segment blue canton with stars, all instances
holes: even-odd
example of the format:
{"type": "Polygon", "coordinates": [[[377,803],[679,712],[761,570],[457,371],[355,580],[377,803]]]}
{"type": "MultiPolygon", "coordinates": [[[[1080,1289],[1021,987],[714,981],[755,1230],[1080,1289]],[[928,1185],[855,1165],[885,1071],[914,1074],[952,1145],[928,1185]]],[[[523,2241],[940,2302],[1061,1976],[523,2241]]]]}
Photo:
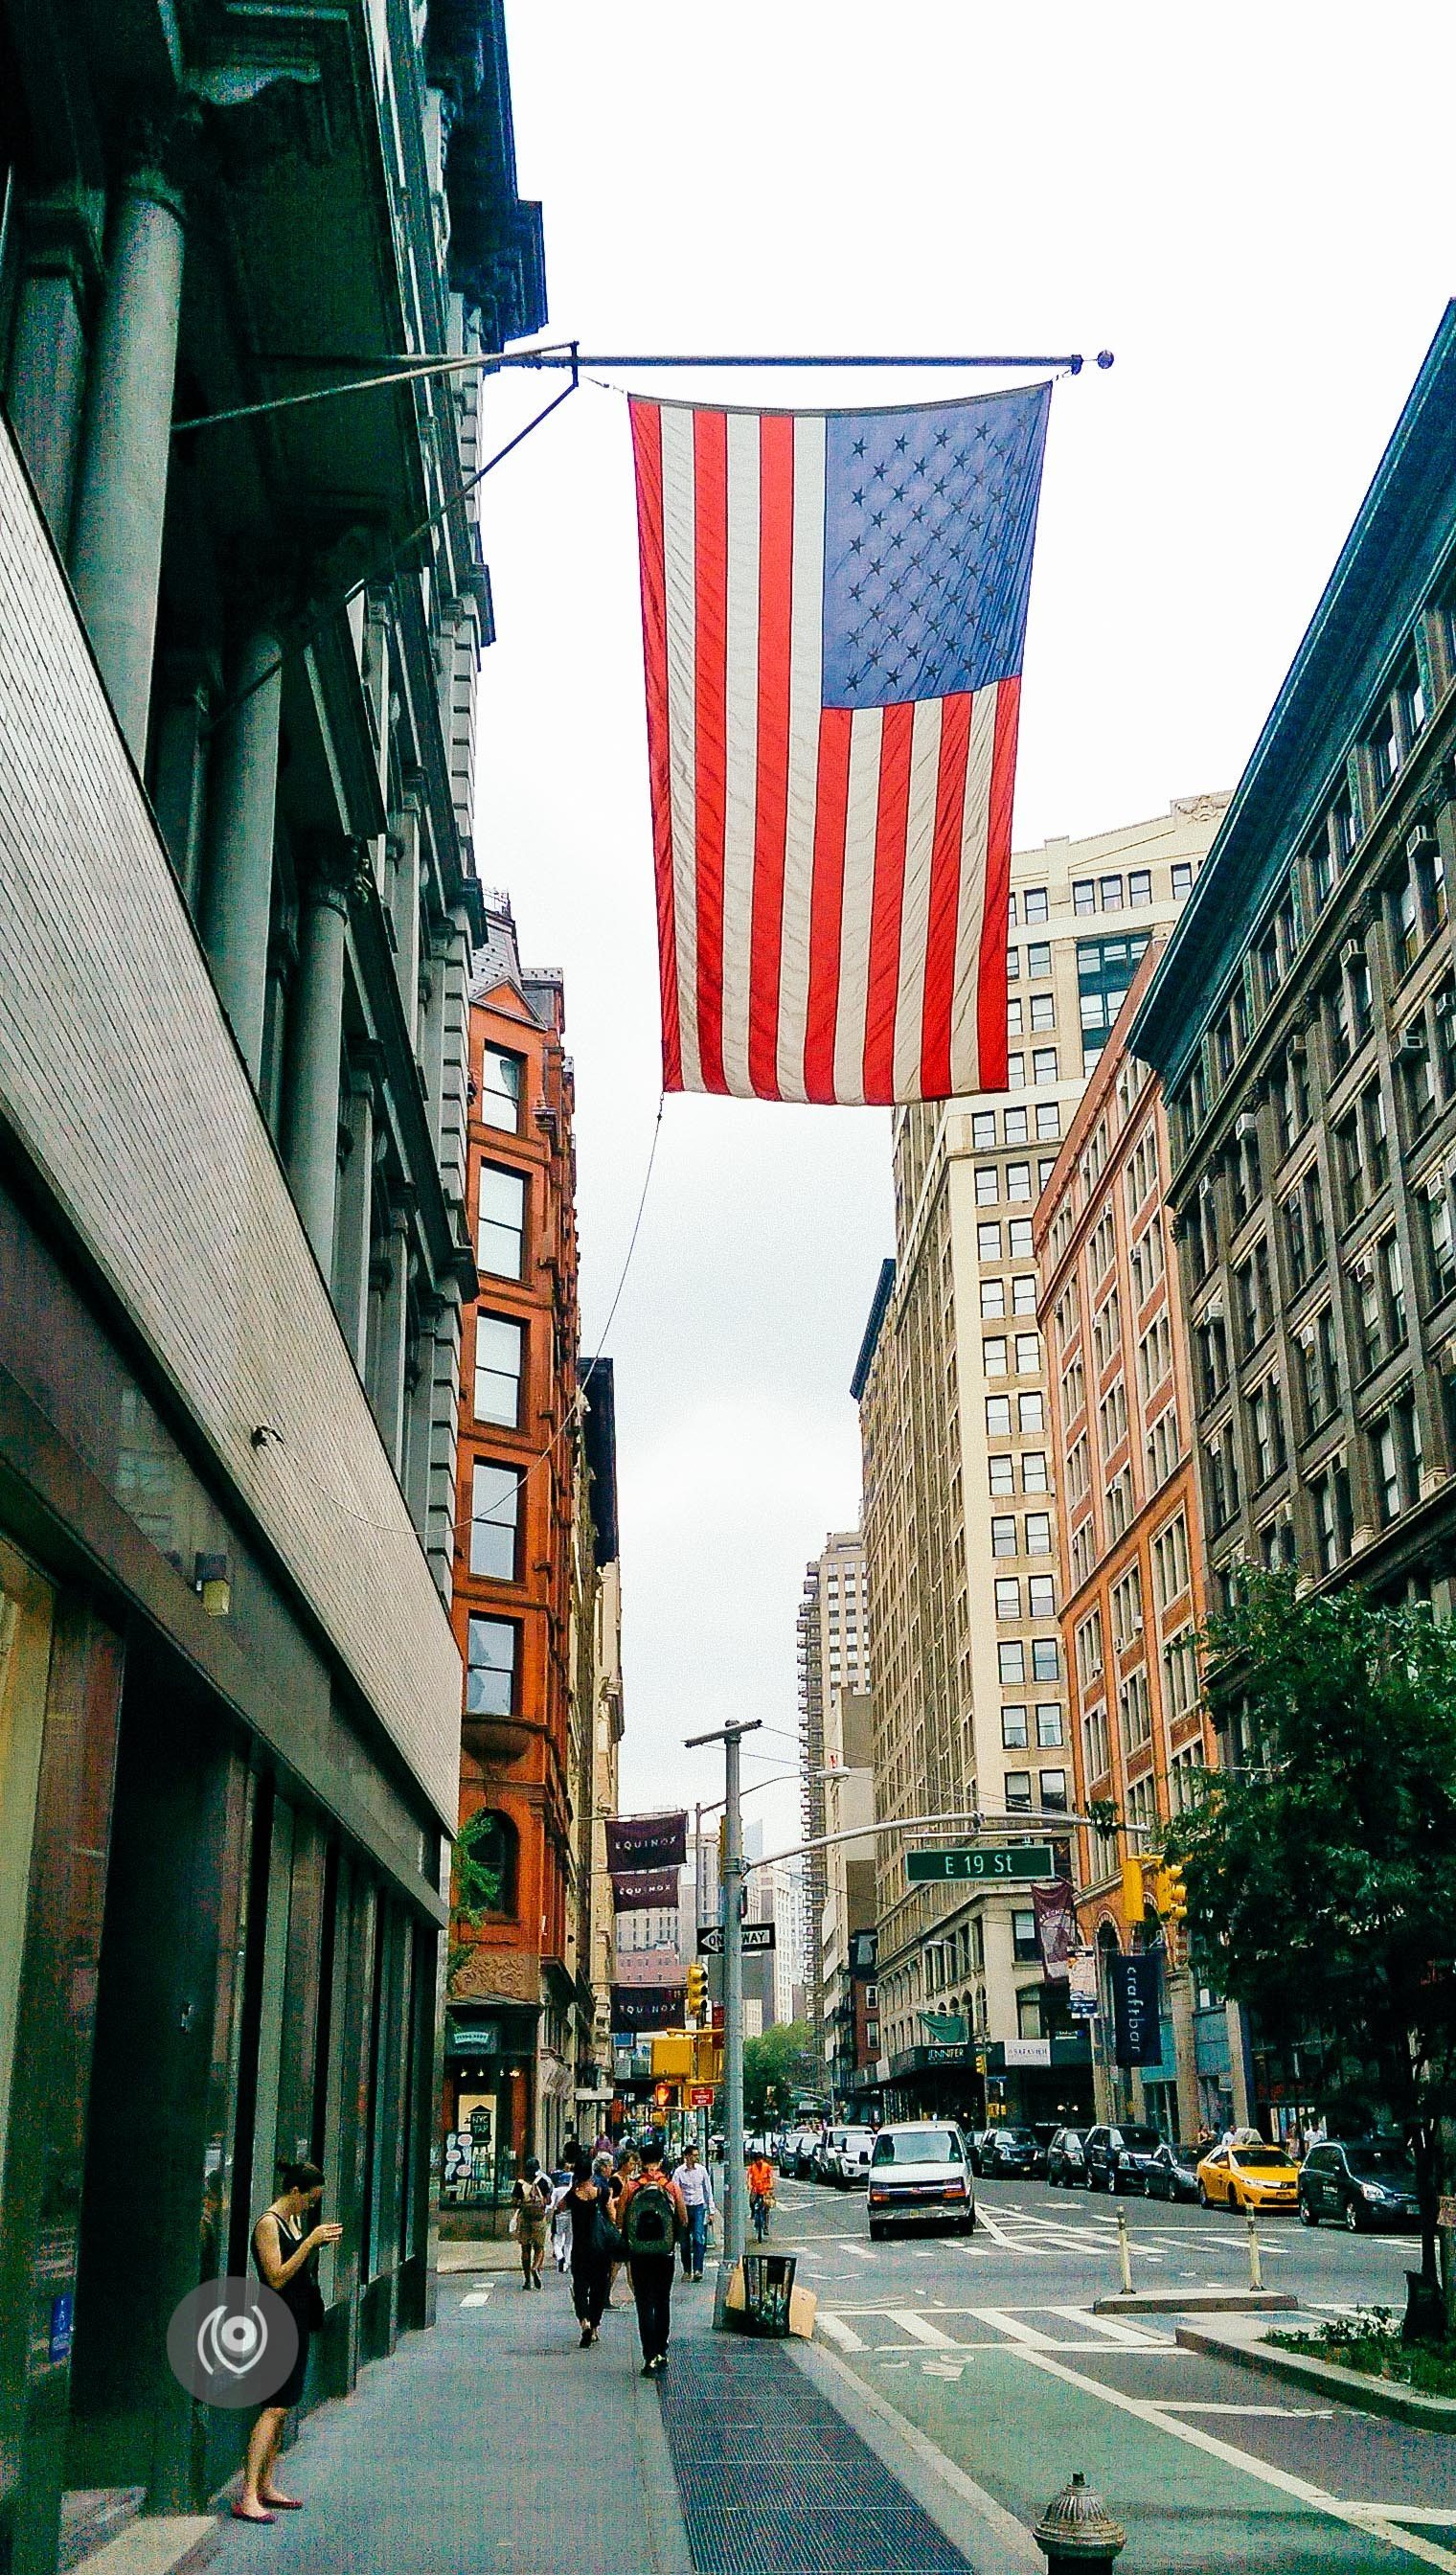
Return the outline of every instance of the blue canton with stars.
{"type": "Polygon", "coordinates": [[[868,708],[975,691],[1020,672],[1050,386],[1044,385],[958,404],[826,417],[822,702],[827,707],[868,708]]]}

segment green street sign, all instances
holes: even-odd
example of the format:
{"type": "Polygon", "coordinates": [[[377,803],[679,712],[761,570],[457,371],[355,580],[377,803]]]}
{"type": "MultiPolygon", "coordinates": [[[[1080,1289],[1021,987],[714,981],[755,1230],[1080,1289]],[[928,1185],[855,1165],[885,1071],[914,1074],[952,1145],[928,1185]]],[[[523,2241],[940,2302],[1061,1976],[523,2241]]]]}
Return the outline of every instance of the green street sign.
{"type": "Polygon", "coordinates": [[[981,1882],[1007,1882],[1054,1876],[1056,1872],[1053,1848],[1046,1844],[1006,1845],[977,1844],[971,1847],[907,1850],[904,1855],[908,1883],[981,1882]]]}

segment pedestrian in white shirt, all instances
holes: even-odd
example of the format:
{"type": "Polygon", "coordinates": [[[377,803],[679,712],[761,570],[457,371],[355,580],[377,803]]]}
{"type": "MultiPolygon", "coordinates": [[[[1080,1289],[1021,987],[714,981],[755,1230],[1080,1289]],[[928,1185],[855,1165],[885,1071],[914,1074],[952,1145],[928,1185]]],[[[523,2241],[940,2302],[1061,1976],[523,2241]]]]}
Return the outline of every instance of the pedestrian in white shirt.
{"type": "Polygon", "coordinates": [[[687,2211],[688,2229],[682,2244],[682,2260],[685,2279],[701,2282],[703,2278],[708,2227],[716,2207],[711,2175],[700,2159],[697,2144],[686,2145],[683,2159],[671,2177],[681,2192],[687,2211]]]}

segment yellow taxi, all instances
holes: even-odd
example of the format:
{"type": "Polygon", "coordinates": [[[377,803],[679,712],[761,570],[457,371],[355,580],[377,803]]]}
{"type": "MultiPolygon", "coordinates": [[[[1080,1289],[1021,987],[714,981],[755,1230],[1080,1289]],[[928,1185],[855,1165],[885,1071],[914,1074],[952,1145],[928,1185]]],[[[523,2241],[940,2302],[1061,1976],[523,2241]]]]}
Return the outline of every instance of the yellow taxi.
{"type": "Polygon", "coordinates": [[[1219,2205],[1233,2209],[1298,2208],[1298,2168],[1284,2149],[1259,2142],[1232,2142],[1215,2147],[1196,2166],[1199,2203],[1205,2207],[1219,2205]]]}

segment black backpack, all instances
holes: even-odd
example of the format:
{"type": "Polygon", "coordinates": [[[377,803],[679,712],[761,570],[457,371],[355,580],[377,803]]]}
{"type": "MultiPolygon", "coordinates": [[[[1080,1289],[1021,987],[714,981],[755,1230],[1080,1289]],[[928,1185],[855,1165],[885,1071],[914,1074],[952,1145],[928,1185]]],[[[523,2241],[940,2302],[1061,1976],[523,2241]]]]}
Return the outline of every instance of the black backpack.
{"type": "Polygon", "coordinates": [[[677,2221],[675,2208],[667,2183],[649,2178],[641,2183],[630,2200],[626,2212],[623,2230],[629,2257],[671,2256],[674,2249],[677,2221]]]}

